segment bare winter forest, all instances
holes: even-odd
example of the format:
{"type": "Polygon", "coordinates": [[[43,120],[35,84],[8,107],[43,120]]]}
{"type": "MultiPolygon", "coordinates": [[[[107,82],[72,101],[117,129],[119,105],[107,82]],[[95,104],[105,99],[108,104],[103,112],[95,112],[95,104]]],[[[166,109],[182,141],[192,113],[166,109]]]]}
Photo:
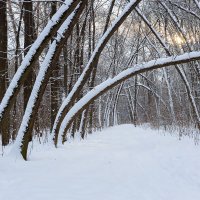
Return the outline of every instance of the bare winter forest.
{"type": "Polygon", "coordinates": [[[0,0],[0,134],[2,146],[11,145],[14,152],[20,155],[26,160],[28,146],[34,138],[50,138],[54,147],[79,133],[83,138],[94,131],[114,125],[130,123],[136,125],[147,124],[152,127],[179,131],[180,137],[184,134],[196,138],[197,143],[200,125],[200,0],[65,0],[23,0],[0,0]]]}

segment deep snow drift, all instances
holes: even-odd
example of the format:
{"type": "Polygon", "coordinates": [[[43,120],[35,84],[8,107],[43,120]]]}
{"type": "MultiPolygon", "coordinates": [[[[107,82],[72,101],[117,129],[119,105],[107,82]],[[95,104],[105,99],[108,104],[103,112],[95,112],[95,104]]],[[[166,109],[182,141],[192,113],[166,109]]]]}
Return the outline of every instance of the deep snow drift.
{"type": "Polygon", "coordinates": [[[184,138],[180,142],[176,136],[165,135],[149,129],[136,128],[132,125],[121,125],[95,133],[82,142],[78,139],[56,149],[48,145],[41,145],[35,144],[30,156],[30,161],[15,160],[6,156],[0,158],[0,200],[6,199],[9,200],[74,200],[166,200],[200,200],[200,146],[195,146],[192,139],[184,138]]]}

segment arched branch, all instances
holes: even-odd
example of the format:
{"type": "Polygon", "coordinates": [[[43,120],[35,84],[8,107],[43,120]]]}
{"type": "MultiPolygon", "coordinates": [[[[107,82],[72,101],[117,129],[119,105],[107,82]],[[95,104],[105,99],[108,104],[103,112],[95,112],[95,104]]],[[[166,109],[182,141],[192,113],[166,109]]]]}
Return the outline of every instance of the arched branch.
{"type": "Polygon", "coordinates": [[[89,92],[74,105],[67,114],[64,119],[61,125],[61,127],[59,132],[59,136],[62,136],[62,141],[64,142],[65,140],[67,131],[74,120],[87,106],[100,96],[117,85],[131,77],[136,75],[142,73],[152,70],[175,65],[187,63],[193,61],[199,60],[200,58],[200,50],[199,52],[195,52],[187,53],[177,56],[168,57],[150,61],[144,64],[140,64],[128,69],[123,71],[112,79],[109,79],[97,86],[89,92]]]}

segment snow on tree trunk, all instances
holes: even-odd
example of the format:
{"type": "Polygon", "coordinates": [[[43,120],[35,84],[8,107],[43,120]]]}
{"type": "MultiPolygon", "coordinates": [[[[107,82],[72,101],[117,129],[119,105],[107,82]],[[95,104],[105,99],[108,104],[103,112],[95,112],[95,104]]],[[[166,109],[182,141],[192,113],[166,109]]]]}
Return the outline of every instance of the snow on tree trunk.
{"type": "Polygon", "coordinates": [[[29,141],[29,137],[32,133],[34,123],[38,108],[47,84],[56,61],[57,61],[59,53],[64,42],[69,36],[70,35],[76,20],[78,19],[78,17],[81,13],[84,7],[83,3],[82,6],[78,5],[77,9],[67,18],[58,31],[59,33],[56,38],[52,43],[43,62],[39,71],[28,102],[22,121],[13,149],[17,152],[21,152],[22,155],[25,160],[27,159],[27,150],[29,141]]]}
{"type": "Polygon", "coordinates": [[[32,45],[30,49],[27,53],[24,59],[11,81],[9,86],[1,102],[0,107],[0,122],[9,111],[23,83],[26,79],[31,69],[37,61],[38,58],[45,47],[52,38],[56,33],[59,28],[62,24],[73,11],[80,1],[81,0],[66,0],[56,13],[47,24],[39,36],[32,45]]]}

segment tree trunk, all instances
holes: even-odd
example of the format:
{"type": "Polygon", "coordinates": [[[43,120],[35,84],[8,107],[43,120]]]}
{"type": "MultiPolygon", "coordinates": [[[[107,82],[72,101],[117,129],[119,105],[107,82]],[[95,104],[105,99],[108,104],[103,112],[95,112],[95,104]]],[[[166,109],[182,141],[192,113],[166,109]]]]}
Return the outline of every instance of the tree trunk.
{"type": "MultiPolygon", "coordinates": [[[[7,50],[7,10],[6,5],[7,7],[7,0],[3,0],[5,1],[0,1],[0,43],[0,102],[1,102],[6,91],[6,85],[8,78],[8,69],[7,50]]],[[[9,142],[9,120],[9,113],[5,116],[5,120],[1,123],[0,128],[1,126],[2,141],[2,145],[7,145],[9,142]]]]}
{"type": "MultiPolygon", "coordinates": [[[[50,94],[51,102],[51,129],[52,129],[55,118],[58,111],[58,100],[59,94],[58,96],[59,89],[58,91],[59,85],[58,78],[59,72],[58,74],[59,70],[59,66],[57,62],[56,65],[56,66],[52,73],[52,75],[50,79],[51,91],[51,96],[50,94]]],[[[50,18],[51,17],[56,13],[57,7],[56,2],[52,2],[51,7],[51,14],[50,18]]]]}
{"type": "MultiPolygon", "coordinates": [[[[32,1],[30,0],[24,0],[24,37],[24,46],[25,52],[24,50],[25,55],[26,55],[30,46],[34,41],[34,23],[33,12],[33,8],[32,1]]],[[[29,97],[31,93],[33,85],[33,77],[34,79],[33,72],[33,68],[31,68],[31,70],[26,79],[24,83],[24,109],[25,111],[28,101],[29,97]]]]}

